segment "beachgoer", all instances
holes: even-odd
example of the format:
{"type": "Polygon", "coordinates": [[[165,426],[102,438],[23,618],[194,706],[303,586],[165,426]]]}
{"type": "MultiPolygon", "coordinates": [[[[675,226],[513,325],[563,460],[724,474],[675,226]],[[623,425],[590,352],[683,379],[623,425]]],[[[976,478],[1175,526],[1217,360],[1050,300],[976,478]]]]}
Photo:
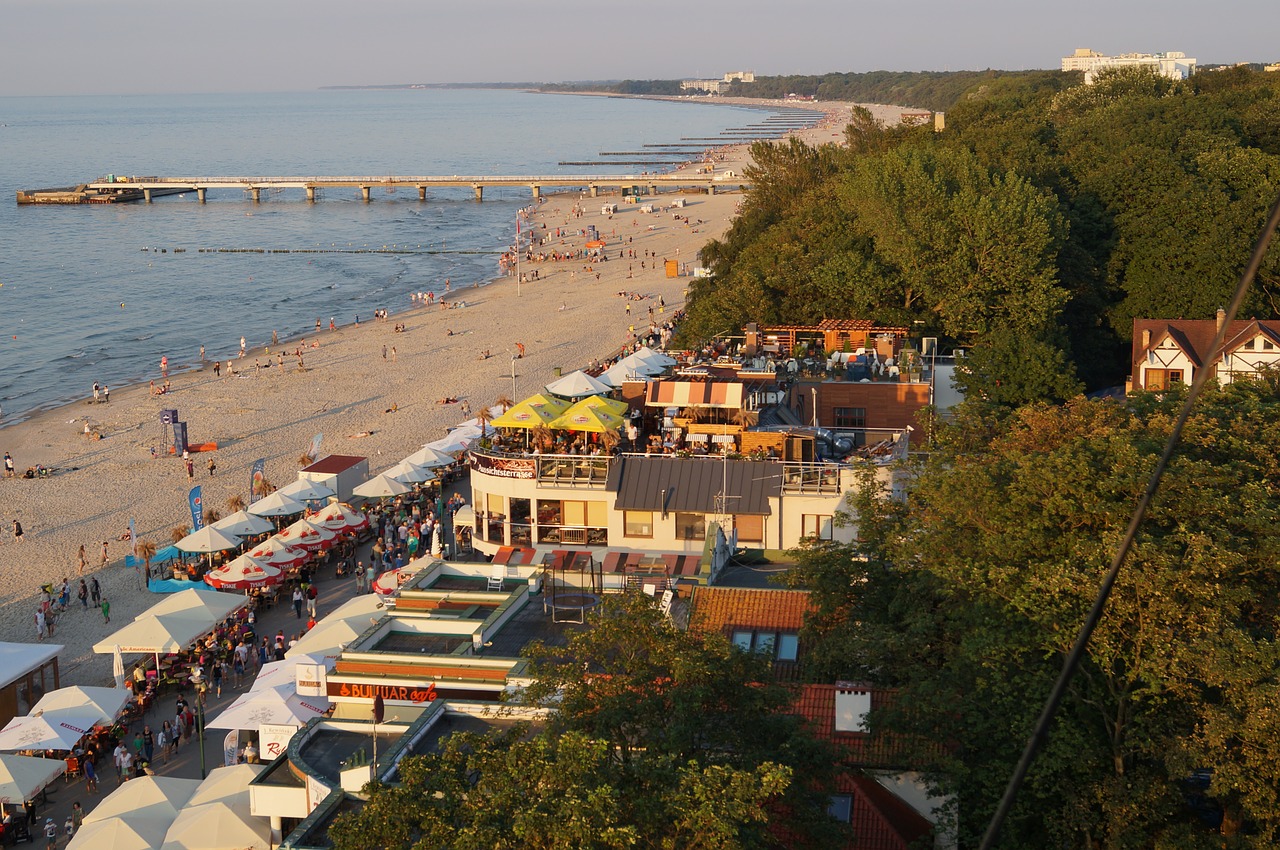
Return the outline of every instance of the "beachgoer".
{"type": "Polygon", "coordinates": [[[205,357],[205,348],[203,344],[200,347],[199,353],[200,361],[204,363],[205,357]]]}
{"type": "Polygon", "coordinates": [[[335,317],[331,317],[329,324],[329,330],[336,330],[335,317]]]}
{"type": "Polygon", "coordinates": [[[82,579],[80,579],[77,591],[77,598],[81,601],[83,610],[87,610],[88,604],[89,591],[86,582],[82,579]]]}
{"type": "Polygon", "coordinates": [[[83,768],[86,781],[86,791],[92,793],[97,793],[98,787],[96,772],[96,768],[92,759],[86,758],[83,762],[83,768]]]}
{"type": "MultiPolygon", "coordinates": [[[[100,557],[100,566],[104,568],[109,565],[110,559],[108,551],[108,541],[103,541],[102,543],[100,557]]],[[[96,578],[95,580],[94,579],[96,585],[96,578]]]]}
{"type": "Polygon", "coordinates": [[[214,362],[213,366],[213,370],[215,377],[220,377],[221,368],[221,364],[220,360],[214,362]]]}
{"type": "Polygon", "coordinates": [[[15,467],[14,462],[9,452],[7,450],[4,454],[4,463],[5,477],[10,478],[15,476],[15,467]]]}
{"type": "Polygon", "coordinates": [[[246,351],[247,344],[246,339],[243,335],[240,339],[240,349],[239,356],[244,358],[246,351]]]}
{"type": "Polygon", "coordinates": [[[110,604],[107,599],[103,598],[100,604],[100,609],[104,619],[104,623],[110,623],[110,604]]]}
{"type": "Polygon", "coordinates": [[[108,385],[104,384],[102,388],[103,403],[109,403],[109,396],[110,390],[108,385]]]}
{"type": "Polygon", "coordinates": [[[100,385],[96,380],[93,384],[92,389],[94,402],[97,403],[100,401],[100,385]]]}
{"type": "Polygon", "coordinates": [[[13,532],[13,536],[16,543],[21,543],[24,539],[24,533],[20,520],[14,519],[12,524],[13,532]]]}
{"type": "Polygon", "coordinates": [[[210,458],[207,465],[210,477],[214,476],[216,468],[216,464],[214,459],[210,458]]]}
{"type": "Polygon", "coordinates": [[[167,374],[168,360],[166,355],[162,355],[160,362],[160,367],[162,374],[167,374]]]}
{"type": "Polygon", "coordinates": [[[194,464],[192,460],[188,458],[185,462],[186,469],[187,475],[189,480],[194,478],[194,464]]]}

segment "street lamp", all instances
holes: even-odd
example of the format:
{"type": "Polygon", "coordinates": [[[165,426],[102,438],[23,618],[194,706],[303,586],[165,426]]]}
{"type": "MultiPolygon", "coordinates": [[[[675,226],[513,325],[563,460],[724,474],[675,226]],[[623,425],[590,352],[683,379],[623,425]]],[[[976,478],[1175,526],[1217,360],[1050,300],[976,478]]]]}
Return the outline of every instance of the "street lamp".
{"type": "Polygon", "coordinates": [[[202,702],[198,700],[197,704],[196,719],[200,758],[200,776],[203,781],[206,777],[206,761],[204,741],[204,733],[205,723],[204,706],[202,702]]]}

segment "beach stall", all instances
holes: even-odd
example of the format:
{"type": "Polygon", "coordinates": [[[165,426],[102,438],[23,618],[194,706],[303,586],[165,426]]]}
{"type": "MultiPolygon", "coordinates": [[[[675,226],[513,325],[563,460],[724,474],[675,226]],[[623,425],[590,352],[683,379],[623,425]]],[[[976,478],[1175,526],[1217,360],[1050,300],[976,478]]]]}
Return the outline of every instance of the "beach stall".
{"type": "Polygon", "coordinates": [[[60,687],[58,661],[58,656],[64,647],[57,644],[35,644],[0,642],[0,724],[6,723],[13,718],[26,713],[47,693],[60,687]]]}
{"type": "Polygon", "coordinates": [[[298,476],[300,481],[305,480],[324,487],[332,491],[329,495],[335,496],[341,501],[350,501],[354,493],[354,488],[368,479],[370,475],[368,459],[364,457],[340,455],[330,455],[321,459],[299,471],[298,476]]]}

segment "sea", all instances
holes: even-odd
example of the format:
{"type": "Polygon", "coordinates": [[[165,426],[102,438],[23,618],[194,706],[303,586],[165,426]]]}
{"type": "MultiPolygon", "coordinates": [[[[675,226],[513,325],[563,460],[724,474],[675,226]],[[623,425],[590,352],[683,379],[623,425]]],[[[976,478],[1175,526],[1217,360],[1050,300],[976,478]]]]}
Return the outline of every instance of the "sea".
{"type": "MultiPolygon", "coordinates": [[[[379,308],[394,313],[411,307],[410,294],[461,288],[497,277],[499,254],[512,244],[519,210],[532,204],[529,189],[487,189],[479,204],[470,189],[431,189],[421,202],[415,189],[375,190],[368,204],[356,190],[323,190],[312,205],[299,189],[263,194],[258,204],[240,190],[211,190],[202,206],[193,193],[141,203],[64,206],[16,206],[16,190],[76,185],[106,176],[515,175],[638,173],[653,166],[560,166],[558,162],[599,160],[603,151],[640,151],[645,143],[676,143],[683,137],[706,137],[762,119],[766,113],[733,105],[548,94],[510,90],[426,88],[345,90],[231,95],[0,98],[0,426],[90,394],[94,381],[114,388],[158,377],[162,355],[173,372],[195,367],[203,344],[209,359],[233,355],[243,335],[252,347],[310,332],[316,323],[367,321],[379,308]]],[[[574,196],[547,202],[572,206],[574,196]]]]}

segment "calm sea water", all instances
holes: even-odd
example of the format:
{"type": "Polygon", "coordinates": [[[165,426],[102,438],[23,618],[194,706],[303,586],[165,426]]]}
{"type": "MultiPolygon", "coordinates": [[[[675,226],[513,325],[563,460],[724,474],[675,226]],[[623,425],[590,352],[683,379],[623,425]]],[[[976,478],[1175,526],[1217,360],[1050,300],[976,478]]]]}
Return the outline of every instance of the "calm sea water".
{"type": "Polygon", "coordinates": [[[372,203],[362,203],[356,190],[327,190],[314,206],[295,193],[267,196],[257,205],[239,191],[212,191],[203,207],[192,195],[132,204],[17,208],[15,190],[70,185],[106,175],[360,175],[634,173],[644,166],[558,167],[559,160],[594,160],[601,151],[641,150],[642,143],[668,143],[750,123],[763,115],[729,106],[475,90],[405,90],[171,97],[0,98],[0,399],[5,421],[88,394],[94,381],[116,386],[157,376],[160,357],[167,354],[171,370],[192,364],[204,344],[210,358],[234,353],[243,334],[252,346],[312,329],[316,320],[363,321],[377,309],[404,310],[410,294],[491,279],[497,274],[497,253],[512,242],[516,211],[531,202],[528,190],[486,190],[484,203],[475,203],[469,190],[432,190],[423,204],[412,189],[389,195],[375,188],[372,203]],[[365,249],[387,246],[414,253],[222,253],[206,249],[365,249]]]}

